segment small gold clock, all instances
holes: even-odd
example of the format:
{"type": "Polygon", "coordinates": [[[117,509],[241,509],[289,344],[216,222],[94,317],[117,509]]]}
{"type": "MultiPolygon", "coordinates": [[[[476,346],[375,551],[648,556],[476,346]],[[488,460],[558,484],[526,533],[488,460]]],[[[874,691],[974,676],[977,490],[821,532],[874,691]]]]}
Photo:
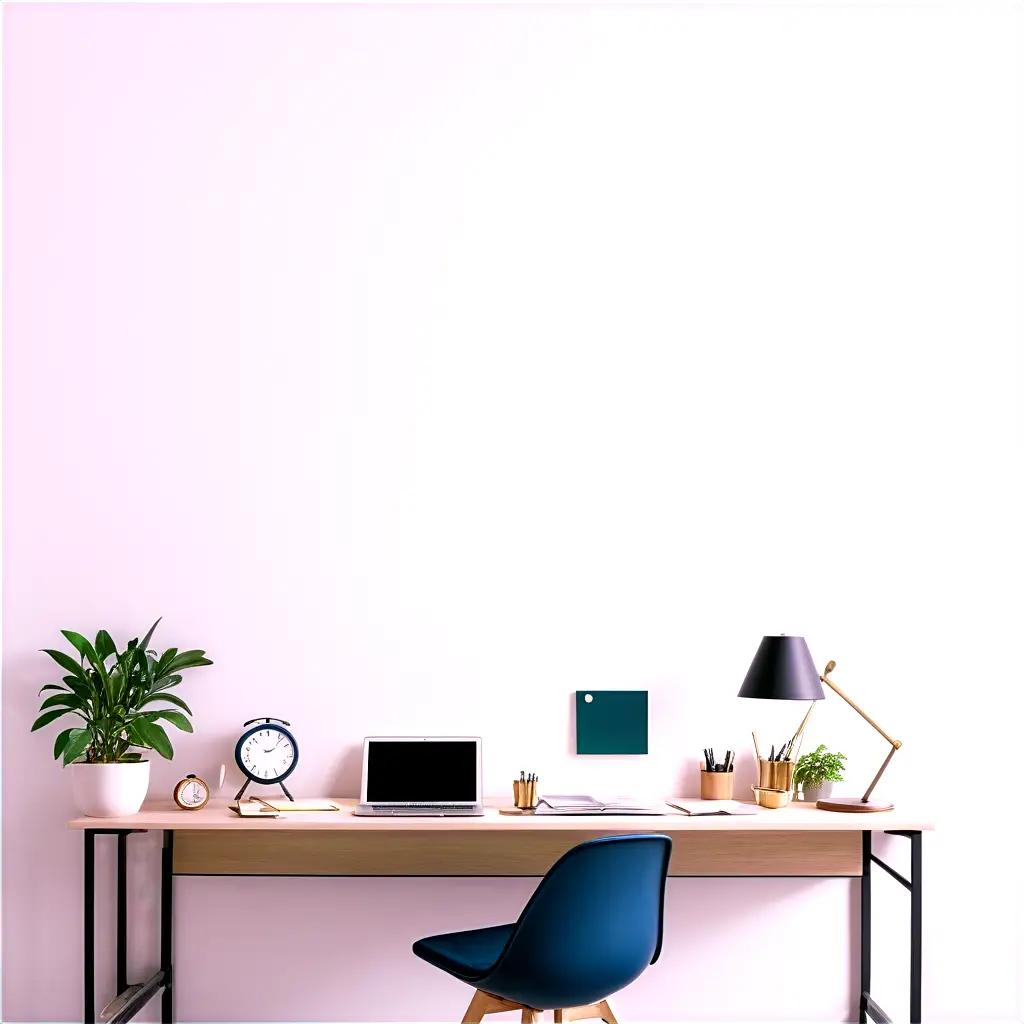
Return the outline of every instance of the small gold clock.
{"type": "Polygon", "coordinates": [[[173,792],[173,798],[178,807],[185,810],[199,810],[208,803],[210,796],[210,789],[206,782],[194,774],[189,774],[176,785],[173,792]]]}

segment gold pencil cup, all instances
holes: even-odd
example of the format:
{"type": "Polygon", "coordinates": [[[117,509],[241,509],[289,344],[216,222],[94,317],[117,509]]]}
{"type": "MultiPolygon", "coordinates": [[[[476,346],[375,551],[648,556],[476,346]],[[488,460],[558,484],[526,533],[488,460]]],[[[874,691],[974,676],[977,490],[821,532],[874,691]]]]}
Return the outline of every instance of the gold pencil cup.
{"type": "Polygon", "coordinates": [[[774,790],[792,791],[793,785],[793,775],[795,764],[791,761],[771,761],[764,759],[759,759],[759,788],[774,790]]]}
{"type": "Polygon", "coordinates": [[[514,806],[519,809],[524,810],[534,809],[537,805],[536,790],[536,783],[532,781],[525,781],[513,780],[513,786],[514,806]]]}
{"type": "Polygon", "coordinates": [[[733,772],[711,772],[700,769],[700,794],[702,800],[731,800],[733,796],[733,772]]]}

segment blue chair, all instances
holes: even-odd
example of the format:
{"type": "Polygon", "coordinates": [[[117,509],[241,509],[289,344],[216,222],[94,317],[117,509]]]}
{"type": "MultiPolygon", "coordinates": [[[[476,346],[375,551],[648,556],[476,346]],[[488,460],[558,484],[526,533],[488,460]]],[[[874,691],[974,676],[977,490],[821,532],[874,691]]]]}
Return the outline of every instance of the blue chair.
{"type": "Polygon", "coordinates": [[[554,1009],[556,1023],[596,1017],[617,1024],[606,998],[626,986],[658,959],[662,943],[664,892],[671,847],[670,837],[659,833],[600,837],[583,843],[563,854],[542,880],[516,923],[426,937],[413,944],[414,954],[477,989],[462,1024],[478,1024],[487,1013],[521,1009],[523,1024],[534,1024],[541,1010],[554,1009]]]}

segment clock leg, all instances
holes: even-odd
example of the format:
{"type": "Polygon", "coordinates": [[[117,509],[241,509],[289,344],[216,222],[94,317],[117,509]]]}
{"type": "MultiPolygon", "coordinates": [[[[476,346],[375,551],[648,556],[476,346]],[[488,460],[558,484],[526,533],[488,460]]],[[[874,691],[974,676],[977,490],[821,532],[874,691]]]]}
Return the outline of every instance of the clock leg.
{"type": "Polygon", "coordinates": [[[279,783],[285,795],[289,800],[294,802],[294,799],[288,790],[285,786],[283,782],[279,783]]]}
{"type": "Polygon", "coordinates": [[[241,799],[247,788],[249,784],[250,780],[246,778],[246,780],[241,788],[235,796],[236,801],[241,799]]]}

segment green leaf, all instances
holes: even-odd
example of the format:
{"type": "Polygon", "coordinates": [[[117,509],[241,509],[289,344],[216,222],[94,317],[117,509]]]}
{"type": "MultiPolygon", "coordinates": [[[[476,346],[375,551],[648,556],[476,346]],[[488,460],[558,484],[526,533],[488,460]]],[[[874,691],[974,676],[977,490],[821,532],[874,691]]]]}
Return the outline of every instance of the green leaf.
{"type": "Polygon", "coordinates": [[[139,648],[143,651],[147,651],[153,635],[162,618],[160,616],[153,624],[142,640],[139,644],[139,648]]]}
{"type": "Polygon", "coordinates": [[[141,679],[146,683],[149,688],[154,684],[153,663],[150,657],[144,648],[140,645],[135,648],[133,652],[136,666],[138,666],[141,679]]]}
{"type": "Polygon", "coordinates": [[[83,635],[71,630],[61,630],[62,635],[71,643],[82,657],[93,663],[96,659],[96,652],[92,645],[83,635]]]}
{"type": "Polygon", "coordinates": [[[163,719],[174,725],[179,729],[185,732],[190,733],[194,732],[192,724],[184,715],[177,711],[166,709],[162,709],[154,712],[147,712],[145,716],[146,720],[153,722],[159,719],[163,719]]]}
{"type": "Polygon", "coordinates": [[[57,690],[66,693],[70,692],[68,687],[61,685],[52,683],[43,685],[38,692],[40,694],[48,690],[57,690]]]}
{"type": "Polygon", "coordinates": [[[117,656],[117,652],[116,647],[108,631],[102,629],[96,634],[95,646],[95,650],[98,657],[102,660],[104,660],[111,655],[117,656]]]}
{"type": "Polygon", "coordinates": [[[155,682],[150,688],[150,693],[155,693],[178,685],[182,679],[181,675],[176,674],[165,677],[161,680],[155,682]]]}
{"type": "Polygon", "coordinates": [[[182,652],[172,659],[166,669],[167,672],[176,672],[189,667],[198,667],[211,665],[214,663],[205,657],[205,651],[199,650],[191,650],[182,652]]]}
{"type": "Polygon", "coordinates": [[[47,654],[63,668],[79,679],[86,680],[86,673],[82,665],[65,653],[60,651],[49,649],[43,649],[43,653],[47,654]]]}
{"type": "MultiPolygon", "coordinates": [[[[92,700],[96,697],[97,691],[91,681],[84,681],[73,676],[65,676],[63,678],[66,685],[79,697],[84,701],[88,702],[92,700]]],[[[87,680],[92,678],[87,676],[87,680]]]]}
{"type": "Polygon", "coordinates": [[[169,671],[167,667],[177,654],[178,648],[170,648],[159,657],[154,667],[154,674],[157,679],[162,678],[169,671]]]}
{"type": "Polygon", "coordinates": [[[65,748],[70,736],[75,730],[72,728],[68,728],[59,733],[55,740],[53,751],[54,760],[59,760],[65,748]]]}
{"type": "Polygon", "coordinates": [[[66,714],[73,713],[72,709],[68,708],[57,708],[57,709],[49,711],[39,716],[34,723],[30,731],[34,732],[55,720],[66,714]]]}
{"type": "Polygon", "coordinates": [[[138,705],[141,708],[156,701],[161,700],[177,706],[189,714],[193,714],[190,708],[179,696],[163,692],[159,692],[149,696],[138,705]]]}
{"type": "Polygon", "coordinates": [[[102,659],[98,657],[95,650],[87,639],[80,634],[69,630],[61,630],[62,633],[88,661],[100,678],[106,691],[108,701],[112,704],[115,703],[116,696],[102,659]]]}
{"type": "Polygon", "coordinates": [[[53,695],[43,701],[40,707],[40,712],[48,708],[62,706],[66,708],[74,708],[83,710],[87,710],[86,706],[74,693],[62,692],[53,695]]]}
{"type": "Polygon", "coordinates": [[[133,737],[140,746],[148,747],[153,749],[167,759],[171,759],[173,755],[173,748],[165,732],[161,726],[144,718],[137,718],[129,724],[129,735],[133,737]]]}
{"type": "Polygon", "coordinates": [[[77,759],[89,746],[91,739],[91,735],[89,729],[72,729],[63,752],[63,762],[65,766],[77,759]]]}

